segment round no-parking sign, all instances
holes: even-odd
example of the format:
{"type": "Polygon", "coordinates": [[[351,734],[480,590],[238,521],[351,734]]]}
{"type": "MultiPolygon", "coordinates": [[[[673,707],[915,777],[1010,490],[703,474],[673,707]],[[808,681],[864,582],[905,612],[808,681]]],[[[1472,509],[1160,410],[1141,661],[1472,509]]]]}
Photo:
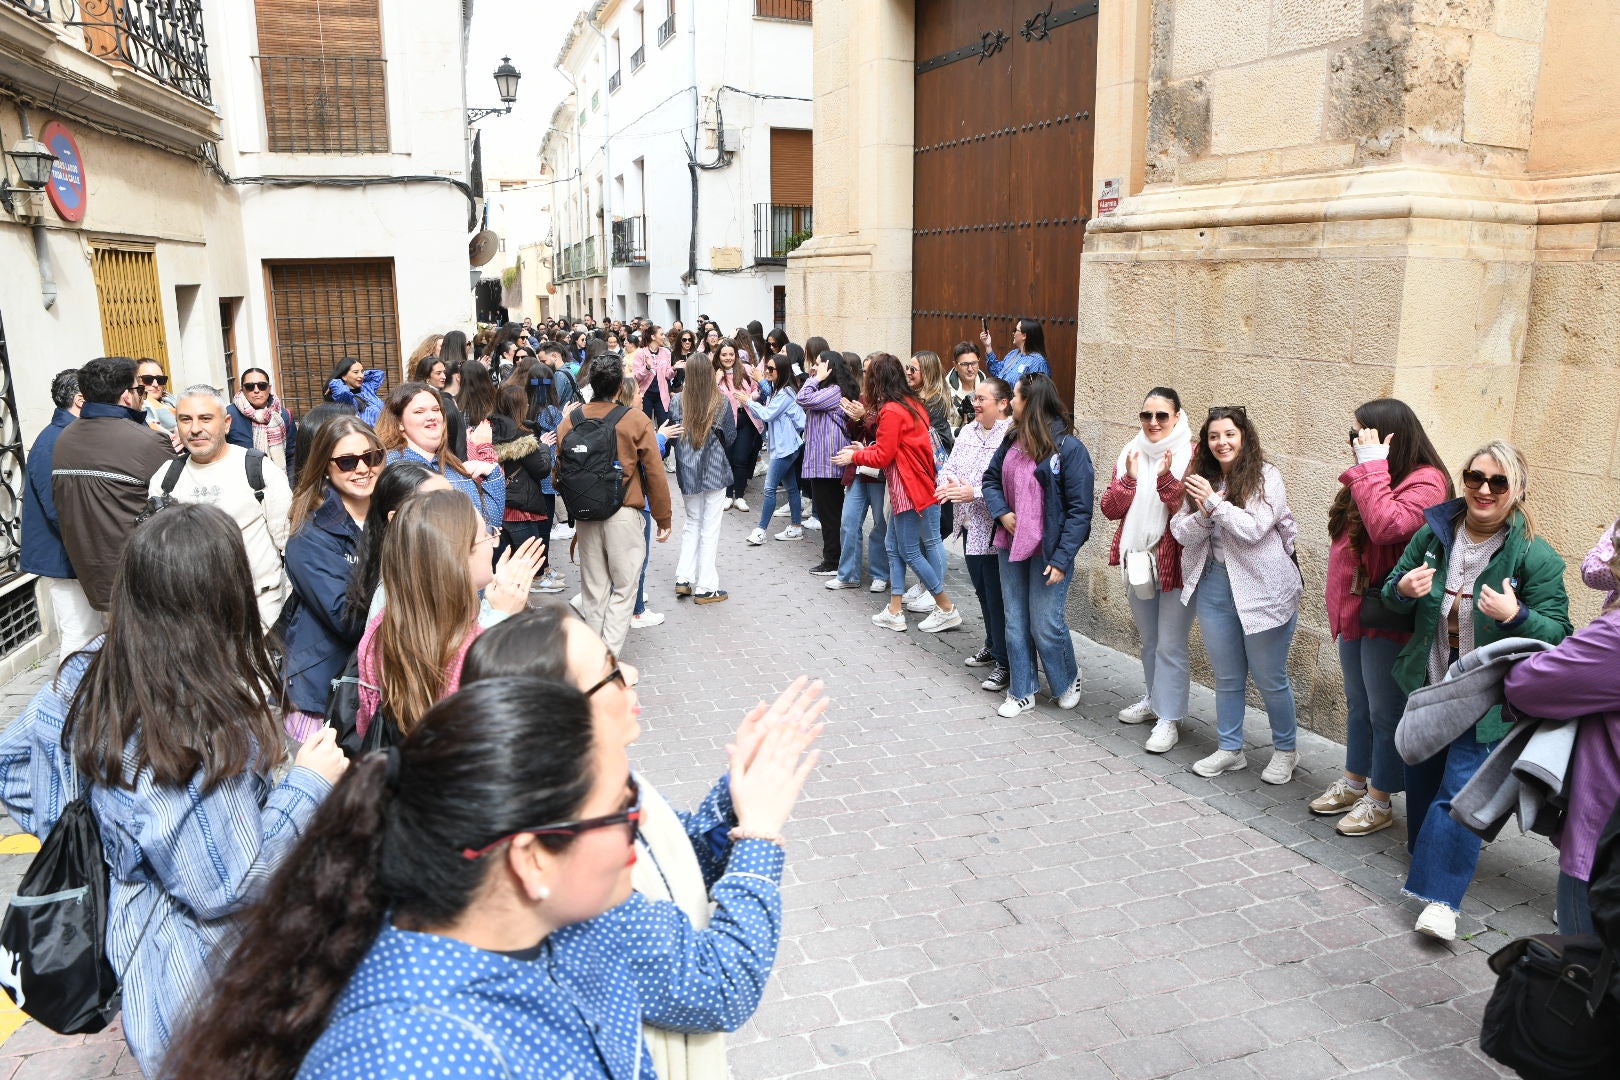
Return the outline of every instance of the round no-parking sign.
{"type": "Polygon", "coordinates": [[[53,121],[47,125],[42,133],[42,140],[56,157],[46,189],[50,201],[60,217],[69,222],[80,222],[84,216],[87,203],[86,179],[79,149],[70,131],[60,123],[53,121]]]}

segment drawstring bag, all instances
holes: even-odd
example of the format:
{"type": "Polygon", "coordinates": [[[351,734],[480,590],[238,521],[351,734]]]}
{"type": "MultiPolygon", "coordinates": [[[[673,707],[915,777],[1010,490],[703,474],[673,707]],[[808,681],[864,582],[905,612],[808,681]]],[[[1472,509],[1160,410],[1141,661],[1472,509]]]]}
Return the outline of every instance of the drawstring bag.
{"type": "Polygon", "coordinates": [[[120,1009],[119,982],[105,954],[109,904],[109,876],[98,827],[86,793],[70,800],[30,865],[0,924],[0,982],[22,1012],[58,1034],[96,1033],[106,1028],[120,1009]]]}

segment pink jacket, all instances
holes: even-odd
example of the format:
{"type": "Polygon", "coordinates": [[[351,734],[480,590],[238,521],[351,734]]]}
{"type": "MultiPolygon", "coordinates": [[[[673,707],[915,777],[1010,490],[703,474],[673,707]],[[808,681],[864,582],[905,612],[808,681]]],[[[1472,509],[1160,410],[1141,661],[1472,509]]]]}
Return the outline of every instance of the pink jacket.
{"type": "MultiPolygon", "coordinates": [[[[1368,535],[1360,556],[1365,586],[1370,587],[1393,568],[1413,535],[1424,525],[1424,511],[1447,500],[1446,477],[1431,465],[1414,468],[1398,485],[1391,489],[1388,460],[1376,459],[1350,467],[1339,477],[1341,484],[1349,486],[1368,535]]],[[[1411,636],[1387,631],[1362,630],[1359,620],[1361,597],[1351,592],[1356,579],[1357,559],[1347,534],[1334,540],[1330,549],[1326,587],[1326,603],[1332,636],[1349,640],[1375,636],[1405,643],[1411,636]]]]}
{"type": "Polygon", "coordinates": [[[632,359],[632,374],[636,382],[638,395],[643,395],[657,378],[662,406],[667,412],[670,402],[669,386],[674,374],[670,353],[667,348],[653,349],[643,347],[634,353],[632,359]]]}
{"type": "MultiPolygon", "coordinates": [[[[360,701],[356,719],[356,730],[363,739],[372,720],[381,707],[380,678],[376,660],[376,637],[385,608],[369,621],[358,648],[358,674],[360,681],[360,701]]],[[[440,697],[447,696],[457,690],[465,657],[472,644],[484,629],[476,620],[446,672],[446,683],[440,697]]]]}

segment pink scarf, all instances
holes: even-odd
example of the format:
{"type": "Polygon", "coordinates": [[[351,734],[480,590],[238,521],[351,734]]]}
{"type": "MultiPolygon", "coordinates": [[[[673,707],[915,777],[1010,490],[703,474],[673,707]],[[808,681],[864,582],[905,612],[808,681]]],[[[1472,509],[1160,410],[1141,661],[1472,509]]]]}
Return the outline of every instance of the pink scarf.
{"type": "MultiPolygon", "coordinates": [[[[723,393],[729,394],[739,389],[752,393],[755,385],[745,382],[740,385],[736,382],[732,373],[717,369],[717,382],[723,393]]],[[[764,432],[764,424],[751,410],[733,403],[734,418],[744,415],[751,421],[758,432],[764,432]]]]}
{"type": "Polygon", "coordinates": [[[241,414],[251,421],[255,448],[267,452],[273,447],[280,447],[286,440],[285,418],[279,399],[272,393],[264,409],[254,409],[240,390],[234,397],[233,403],[241,414]]]}
{"type": "Polygon", "coordinates": [[[1026,561],[1041,552],[1044,526],[1044,495],[1036,477],[1036,463],[1015,443],[1003,458],[1002,481],[1008,504],[1015,516],[1015,533],[1009,537],[1004,527],[997,527],[994,544],[998,549],[1009,552],[1009,561],[1026,561]]]}

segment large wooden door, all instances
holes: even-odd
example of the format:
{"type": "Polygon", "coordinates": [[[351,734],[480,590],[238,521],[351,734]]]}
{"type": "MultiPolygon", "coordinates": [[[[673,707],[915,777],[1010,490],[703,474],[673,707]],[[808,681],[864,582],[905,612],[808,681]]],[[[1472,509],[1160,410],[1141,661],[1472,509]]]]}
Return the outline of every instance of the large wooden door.
{"type": "Polygon", "coordinates": [[[988,319],[998,353],[1010,348],[1011,321],[1024,316],[1042,321],[1048,359],[1066,400],[1073,398],[1080,256],[1090,194],[1097,49],[1097,0],[1061,9],[1031,0],[917,0],[912,347],[947,354],[959,340],[977,340],[981,318],[988,319]]]}

